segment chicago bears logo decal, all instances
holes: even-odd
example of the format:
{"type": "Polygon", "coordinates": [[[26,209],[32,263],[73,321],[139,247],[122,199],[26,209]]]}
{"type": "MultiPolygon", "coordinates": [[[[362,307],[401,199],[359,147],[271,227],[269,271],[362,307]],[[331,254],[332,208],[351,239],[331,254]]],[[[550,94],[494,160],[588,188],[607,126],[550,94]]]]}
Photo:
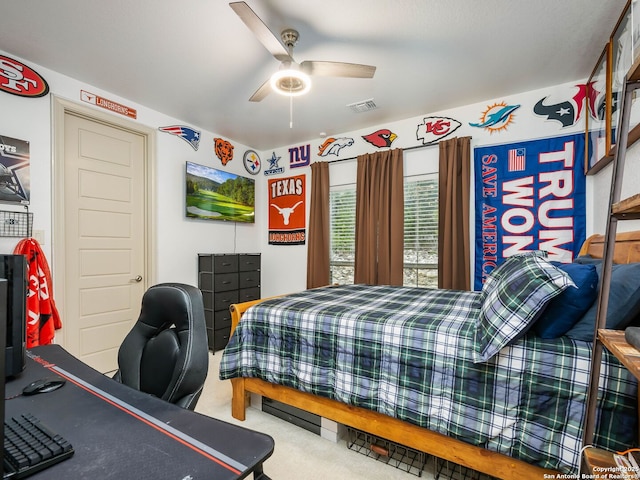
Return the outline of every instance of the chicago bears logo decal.
{"type": "Polygon", "coordinates": [[[422,145],[428,145],[433,144],[444,138],[452,133],[461,126],[460,122],[451,118],[445,117],[425,117],[422,123],[417,126],[416,136],[418,140],[422,140],[422,145]]]}
{"type": "Polygon", "coordinates": [[[40,97],[46,95],[49,91],[49,87],[46,81],[34,70],[18,61],[2,55],[0,55],[0,86],[0,90],[16,95],[26,97],[40,97]]]}
{"type": "Polygon", "coordinates": [[[223,166],[226,166],[228,162],[233,159],[233,152],[234,146],[228,141],[221,138],[214,138],[215,146],[215,153],[217,157],[221,160],[223,166]]]}

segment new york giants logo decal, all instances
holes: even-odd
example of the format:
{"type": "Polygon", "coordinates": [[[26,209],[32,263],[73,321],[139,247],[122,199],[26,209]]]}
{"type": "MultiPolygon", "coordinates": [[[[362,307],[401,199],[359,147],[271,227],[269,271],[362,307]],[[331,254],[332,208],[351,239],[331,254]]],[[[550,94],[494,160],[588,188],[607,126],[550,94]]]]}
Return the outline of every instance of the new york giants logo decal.
{"type": "Polygon", "coordinates": [[[293,147],[289,149],[290,161],[290,167],[293,168],[306,166],[310,164],[310,144],[297,147],[293,147]]]}

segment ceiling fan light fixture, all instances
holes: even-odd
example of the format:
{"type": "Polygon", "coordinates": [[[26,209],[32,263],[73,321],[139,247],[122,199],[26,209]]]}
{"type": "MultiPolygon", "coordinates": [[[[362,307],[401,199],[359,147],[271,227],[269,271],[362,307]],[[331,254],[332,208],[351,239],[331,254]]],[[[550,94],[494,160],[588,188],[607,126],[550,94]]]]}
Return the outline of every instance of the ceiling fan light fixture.
{"type": "Polygon", "coordinates": [[[281,95],[290,96],[300,96],[308,93],[311,87],[311,80],[309,76],[303,72],[296,69],[288,68],[277,71],[271,76],[270,83],[273,90],[281,95]]]}

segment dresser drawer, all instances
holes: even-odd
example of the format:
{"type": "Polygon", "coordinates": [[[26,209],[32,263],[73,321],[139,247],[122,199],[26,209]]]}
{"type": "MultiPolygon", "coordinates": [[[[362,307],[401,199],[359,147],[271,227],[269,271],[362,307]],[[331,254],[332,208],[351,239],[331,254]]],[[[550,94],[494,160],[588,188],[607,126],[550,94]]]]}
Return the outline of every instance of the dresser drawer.
{"type": "Polygon", "coordinates": [[[214,351],[220,350],[225,348],[229,340],[230,334],[230,326],[225,328],[217,329],[214,330],[214,351]]]}
{"type": "Polygon", "coordinates": [[[214,310],[218,311],[223,310],[229,310],[230,305],[235,303],[239,303],[239,293],[237,289],[232,291],[222,292],[214,294],[214,310]]]}
{"type": "Polygon", "coordinates": [[[213,274],[208,272],[200,272],[199,275],[199,287],[201,291],[206,292],[211,292],[213,289],[213,274]]]}
{"type": "Polygon", "coordinates": [[[239,290],[239,303],[249,301],[256,300],[260,298],[260,289],[261,288],[257,287],[250,288],[244,289],[239,290]]]}
{"type": "Polygon", "coordinates": [[[215,327],[216,330],[224,327],[225,328],[230,327],[232,322],[230,310],[222,310],[216,311],[214,315],[215,327]]]}
{"type": "Polygon", "coordinates": [[[245,271],[260,270],[260,254],[238,254],[238,265],[239,271],[245,271]]]}
{"type": "Polygon", "coordinates": [[[238,282],[239,280],[238,273],[228,273],[224,274],[216,274],[214,277],[214,292],[220,292],[237,289],[239,284],[238,282]]]}
{"type": "Polygon", "coordinates": [[[214,313],[213,311],[209,309],[205,309],[204,312],[205,318],[205,322],[207,329],[213,329],[214,325],[214,313]]]}
{"type": "Polygon", "coordinates": [[[242,289],[255,287],[260,286],[260,271],[248,271],[246,272],[239,272],[239,288],[242,289]]]}
{"type": "Polygon", "coordinates": [[[228,255],[213,255],[213,261],[214,273],[229,273],[238,271],[238,255],[228,255]]]}

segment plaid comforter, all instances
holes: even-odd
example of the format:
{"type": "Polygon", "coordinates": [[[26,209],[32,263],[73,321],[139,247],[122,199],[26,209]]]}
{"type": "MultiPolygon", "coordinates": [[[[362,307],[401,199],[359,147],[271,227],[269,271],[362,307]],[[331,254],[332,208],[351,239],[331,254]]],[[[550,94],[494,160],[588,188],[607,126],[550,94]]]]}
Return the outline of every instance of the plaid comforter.
{"type": "MultiPolygon", "coordinates": [[[[265,301],[248,309],[222,355],[219,378],[255,377],[386,414],[449,436],[544,467],[569,473],[578,473],[590,367],[591,343],[575,341],[565,337],[548,341],[527,335],[484,363],[473,363],[474,330],[481,303],[479,292],[472,292],[384,286],[349,285],[316,289],[265,301]]],[[[601,378],[602,396],[599,407],[599,420],[594,443],[603,448],[619,451],[637,443],[636,380],[605,350],[601,378]]]]}

